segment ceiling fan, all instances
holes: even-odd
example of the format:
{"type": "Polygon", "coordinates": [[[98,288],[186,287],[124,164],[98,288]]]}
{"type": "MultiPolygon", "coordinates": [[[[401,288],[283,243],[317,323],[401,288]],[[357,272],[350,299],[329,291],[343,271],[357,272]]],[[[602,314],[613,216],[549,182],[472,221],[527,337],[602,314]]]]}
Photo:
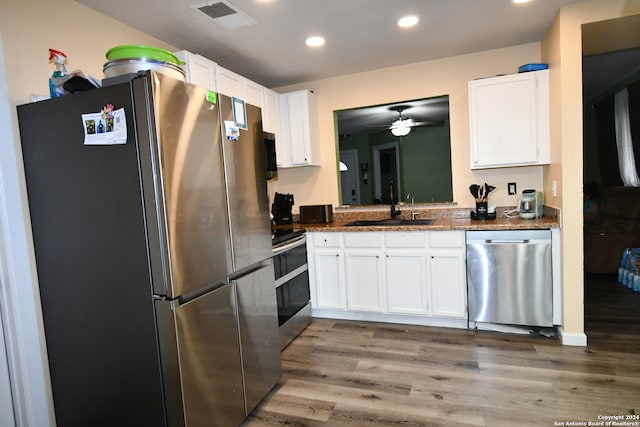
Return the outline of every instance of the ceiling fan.
{"type": "Polygon", "coordinates": [[[406,136],[410,132],[411,128],[414,124],[411,118],[402,119],[402,112],[411,107],[406,105],[399,105],[395,106],[389,107],[390,110],[398,112],[398,119],[392,122],[390,129],[394,136],[406,136]]]}
{"type": "Polygon", "coordinates": [[[392,122],[389,128],[394,136],[406,136],[410,132],[412,127],[423,126],[430,126],[442,124],[442,121],[436,120],[432,121],[428,121],[418,122],[410,118],[403,118],[402,112],[413,107],[409,105],[397,105],[389,107],[389,110],[396,111],[398,114],[398,118],[392,122]]]}

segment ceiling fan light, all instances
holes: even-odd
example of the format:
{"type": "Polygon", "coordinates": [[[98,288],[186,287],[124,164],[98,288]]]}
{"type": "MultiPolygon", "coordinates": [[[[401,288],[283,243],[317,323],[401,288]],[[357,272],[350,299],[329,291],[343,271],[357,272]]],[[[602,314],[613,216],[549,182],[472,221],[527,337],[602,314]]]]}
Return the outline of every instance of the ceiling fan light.
{"type": "Polygon", "coordinates": [[[410,126],[407,126],[403,123],[398,124],[400,125],[395,125],[391,127],[391,133],[395,136],[405,136],[410,132],[411,128],[410,126]]]}

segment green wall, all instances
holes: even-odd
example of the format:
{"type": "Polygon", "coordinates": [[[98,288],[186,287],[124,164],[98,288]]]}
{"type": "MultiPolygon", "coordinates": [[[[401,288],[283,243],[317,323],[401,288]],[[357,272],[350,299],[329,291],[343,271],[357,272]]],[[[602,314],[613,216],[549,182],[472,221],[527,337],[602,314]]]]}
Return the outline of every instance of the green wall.
{"type": "Polygon", "coordinates": [[[401,154],[403,178],[403,194],[411,193],[418,202],[441,202],[452,201],[451,156],[450,148],[449,127],[447,123],[441,126],[413,128],[411,133],[403,138],[401,145],[401,154]]]}
{"type": "Polygon", "coordinates": [[[360,179],[361,203],[365,205],[373,204],[373,161],[372,156],[374,146],[386,144],[396,141],[400,141],[400,159],[402,196],[403,200],[408,193],[412,194],[416,202],[448,202],[453,200],[452,191],[450,137],[448,120],[442,124],[436,126],[414,127],[406,137],[395,137],[387,130],[371,135],[341,137],[339,142],[340,150],[357,149],[360,163],[369,163],[369,176],[368,183],[364,183],[361,172],[360,179]]]}

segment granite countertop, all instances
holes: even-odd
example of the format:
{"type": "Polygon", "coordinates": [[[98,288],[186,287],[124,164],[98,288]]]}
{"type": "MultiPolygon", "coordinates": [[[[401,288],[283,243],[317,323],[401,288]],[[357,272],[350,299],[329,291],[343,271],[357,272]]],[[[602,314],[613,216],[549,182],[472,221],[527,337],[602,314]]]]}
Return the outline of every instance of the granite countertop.
{"type": "MultiPolygon", "coordinates": [[[[510,230],[559,228],[559,221],[555,209],[545,207],[545,216],[534,219],[508,218],[503,214],[510,208],[498,208],[496,212],[496,219],[484,220],[472,220],[470,214],[471,209],[436,209],[416,210],[419,214],[418,219],[432,218],[436,220],[430,225],[420,225],[350,226],[346,225],[352,221],[390,218],[387,211],[366,212],[346,212],[334,213],[333,221],[325,224],[311,223],[301,223],[295,224],[309,232],[351,232],[374,231],[432,231],[455,230],[510,230]]],[[[401,218],[409,219],[410,212],[406,208],[402,213],[401,218]]]]}

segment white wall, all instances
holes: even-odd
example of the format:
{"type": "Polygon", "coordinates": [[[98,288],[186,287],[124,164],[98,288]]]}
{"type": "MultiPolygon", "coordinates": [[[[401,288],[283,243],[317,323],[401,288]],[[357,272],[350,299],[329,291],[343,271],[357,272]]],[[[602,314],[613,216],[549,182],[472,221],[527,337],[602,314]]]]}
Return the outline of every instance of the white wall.
{"type": "Polygon", "coordinates": [[[18,165],[19,149],[13,139],[7,80],[5,77],[6,61],[0,44],[0,128],[2,145],[0,151],[0,237],[2,237],[0,255],[0,304],[2,312],[9,363],[11,384],[16,412],[17,425],[29,425],[46,426],[52,423],[52,403],[48,392],[49,382],[42,336],[42,326],[30,245],[30,235],[24,212],[24,198],[20,188],[22,170],[18,165]]]}
{"type": "Polygon", "coordinates": [[[0,302],[0,426],[7,427],[11,427],[15,426],[15,420],[13,408],[13,400],[11,390],[7,355],[5,346],[4,331],[2,317],[2,305],[0,302]]]}

